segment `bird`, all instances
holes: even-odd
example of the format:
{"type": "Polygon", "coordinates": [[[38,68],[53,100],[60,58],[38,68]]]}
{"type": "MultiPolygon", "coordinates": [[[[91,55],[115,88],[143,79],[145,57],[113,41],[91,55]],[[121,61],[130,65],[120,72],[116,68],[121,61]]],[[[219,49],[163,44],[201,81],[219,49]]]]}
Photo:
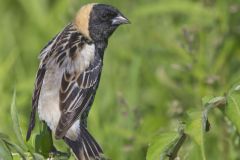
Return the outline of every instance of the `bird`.
{"type": "Polygon", "coordinates": [[[101,76],[103,65],[104,52],[108,45],[109,38],[118,27],[124,24],[129,24],[130,22],[119,10],[111,5],[95,3],[89,3],[91,4],[86,4],[79,9],[71,22],[51,40],[47,44],[40,52],[39,58],[40,62],[36,76],[32,98],[32,110],[30,116],[29,124],[26,137],[27,142],[30,139],[31,133],[35,125],[35,116],[37,111],[40,121],[44,122],[57,140],[62,139],[71,149],[78,160],[102,159],[103,151],[101,147],[87,129],[87,117],[94,100],[96,92],[98,88],[101,76]]]}

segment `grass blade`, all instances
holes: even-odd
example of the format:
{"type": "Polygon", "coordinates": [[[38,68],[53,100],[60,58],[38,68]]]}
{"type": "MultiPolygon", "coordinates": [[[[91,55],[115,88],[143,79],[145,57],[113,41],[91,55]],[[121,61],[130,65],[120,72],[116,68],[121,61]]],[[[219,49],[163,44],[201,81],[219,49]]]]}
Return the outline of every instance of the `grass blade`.
{"type": "Polygon", "coordinates": [[[3,140],[0,140],[0,159],[3,160],[11,160],[12,158],[11,152],[10,151],[6,144],[5,144],[3,140]]]}
{"type": "Polygon", "coordinates": [[[20,145],[20,147],[24,149],[25,151],[27,148],[23,139],[21,129],[19,123],[17,112],[15,101],[16,101],[16,92],[14,89],[13,99],[12,97],[11,111],[11,115],[13,123],[13,126],[14,132],[20,145]]]}

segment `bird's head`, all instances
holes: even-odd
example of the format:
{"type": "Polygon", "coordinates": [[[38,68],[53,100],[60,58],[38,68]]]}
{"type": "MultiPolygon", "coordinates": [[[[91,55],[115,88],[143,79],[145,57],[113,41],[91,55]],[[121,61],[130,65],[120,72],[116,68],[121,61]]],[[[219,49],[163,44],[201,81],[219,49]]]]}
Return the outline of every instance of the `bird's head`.
{"type": "Polygon", "coordinates": [[[130,23],[128,19],[117,9],[109,5],[101,4],[88,4],[84,6],[78,11],[78,12],[75,19],[75,23],[82,34],[83,34],[87,37],[95,41],[98,41],[107,40],[119,25],[126,24],[130,23]]]}

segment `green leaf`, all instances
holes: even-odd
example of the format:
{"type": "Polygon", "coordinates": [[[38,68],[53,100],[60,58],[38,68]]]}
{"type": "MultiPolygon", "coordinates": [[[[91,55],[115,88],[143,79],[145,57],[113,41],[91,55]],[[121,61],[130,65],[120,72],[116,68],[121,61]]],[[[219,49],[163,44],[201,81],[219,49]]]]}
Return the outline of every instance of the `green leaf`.
{"type": "Polygon", "coordinates": [[[3,133],[0,133],[0,139],[4,140],[8,140],[8,136],[3,133]]]}
{"type": "Polygon", "coordinates": [[[172,147],[173,142],[175,142],[178,137],[178,133],[174,132],[170,132],[168,133],[164,133],[160,135],[155,137],[150,144],[149,149],[148,147],[147,155],[146,159],[149,160],[156,160],[161,158],[159,157],[163,157],[166,156],[166,151],[171,145],[172,147]]]}
{"type": "Polygon", "coordinates": [[[26,159],[26,157],[23,149],[17,145],[13,143],[9,140],[8,136],[2,133],[0,133],[0,139],[12,149],[14,149],[18,154],[19,152],[19,154],[22,158],[24,160],[26,159]]]}
{"type": "Polygon", "coordinates": [[[36,135],[35,140],[35,151],[42,154],[43,155],[45,156],[43,157],[48,157],[50,152],[51,152],[54,146],[53,145],[52,135],[50,131],[48,129],[46,124],[44,122],[42,125],[42,129],[40,133],[41,134],[36,135]]]}
{"type": "Polygon", "coordinates": [[[203,99],[204,110],[202,114],[202,120],[203,130],[207,132],[207,130],[208,132],[210,128],[210,124],[208,120],[208,114],[211,109],[218,107],[226,106],[227,100],[226,102],[226,97],[215,97],[211,99],[207,102],[204,100],[205,99],[207,98],[203,98],[203,99]]]}
{"type": "Polygon", "coordinates": [[[26,158],[24,150],[22,150],[22,148],[15,144],[8,141],[6,142],[9,146],[10,147],[16,151],[21,157],[23,160],[26,160],[26,158]]]}
{"type": "Polygon", "coordinates": [[[0,140],[0,156],[1,158],[0,159],[7,160],[11,160],[12,158],[11,152],[10,151],[6,144],[5,144],[3,140],[0,140]]]}
{"type": "Polygon", "coordinates": [[[232,125],[235,125],[239,133],[240,131],[240,123],[239,119],[240,115],[240,87],[239,85],[235,87],[229,92],[229,94],[227,96],[227,105],[226,107],[221,109],[221,111],[222,111],[224,115],[226,115],[229,120],[234,124],[232,125]]]}
{"type": "MultiPolygon", "coordinates": [[[[184,133],[181,133],[179,137],[174,141],[175,142],[171,144],[174,144],[170,147],[169,148],[167,151],[167,155],[169,158],[169,160],[175,160],[177,158],[178,154],[179,151],[181,147],[186,139],[187,135],[183,132],[184,133]]],[[[163,159],[164,159],[164,157],[160,158],[163,159]]]]}
{"type": "Polygon", "coordinates": [[[27,150],[27,148],[23,139],[21,129],[19,123],[17,112],[15,101],[16,101],[16,90],[14,90],[13,99],[12,97],[11,111],[11,115],[13,123],[13,128],[18,141],[21,147],[25,150],[27,150]]]}
{"type": "Polygon", "coordinates": [[[38,153],[42,152],[41,151],[41,135],[37,134],[35,137],[35,151],[38,153]]]}
{"type": "Polygon", "coordinates": [[[44,157],[41,155],[37,153],[33,153],[32,156],[33,154],[34,160],[44,160],[44,157]]]}
{"type": "Polygon", "coordinates": [[[201,149],[202,157],[203,160],[206,160],[205,152],[204,141],[204,136],[202,122],[202,113],[200,112],[193,112],[188,114],[189,115],[189,119],[187,120],[185,132],[190,136],[200,148],[201,149]]]}

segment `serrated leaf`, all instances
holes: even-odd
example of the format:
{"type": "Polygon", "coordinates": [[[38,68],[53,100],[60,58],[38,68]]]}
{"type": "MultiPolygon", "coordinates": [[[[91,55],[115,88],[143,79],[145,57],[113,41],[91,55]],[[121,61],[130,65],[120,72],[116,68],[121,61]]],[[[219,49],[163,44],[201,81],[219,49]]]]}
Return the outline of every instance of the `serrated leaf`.
{"type": "Polygon", "coordinates": [[[165,133],[155,137],[150,144],[149,149],[148,147],[147,155],[146,159],[149,160],[155,160],[160,159],[160,157],[166,154],[167,153],[165,153],[168,148],[172,143],[173,142],[178,138],[178,133],[174,132],[169,132],[171,133],[165,133]]]}
{"type": "Polygon", "coordinates": [[[21,147],[25,150],[27,149],[27,148],[23,139],[21,129],[20,127],[17,113],[15,101],[16,101],[16,92],[14,89],[13,99],[12,97],[11,111],[11,115],[13,123],[13,128],[18,141],[21,147]]]}
{"type": "Polygon", "coordinates": [[[3,160],[11,160],[12,158],[12,157],[11,153],[9,149],[4,142],[5,141],[0,140],[0,158],[3,160]]]}

